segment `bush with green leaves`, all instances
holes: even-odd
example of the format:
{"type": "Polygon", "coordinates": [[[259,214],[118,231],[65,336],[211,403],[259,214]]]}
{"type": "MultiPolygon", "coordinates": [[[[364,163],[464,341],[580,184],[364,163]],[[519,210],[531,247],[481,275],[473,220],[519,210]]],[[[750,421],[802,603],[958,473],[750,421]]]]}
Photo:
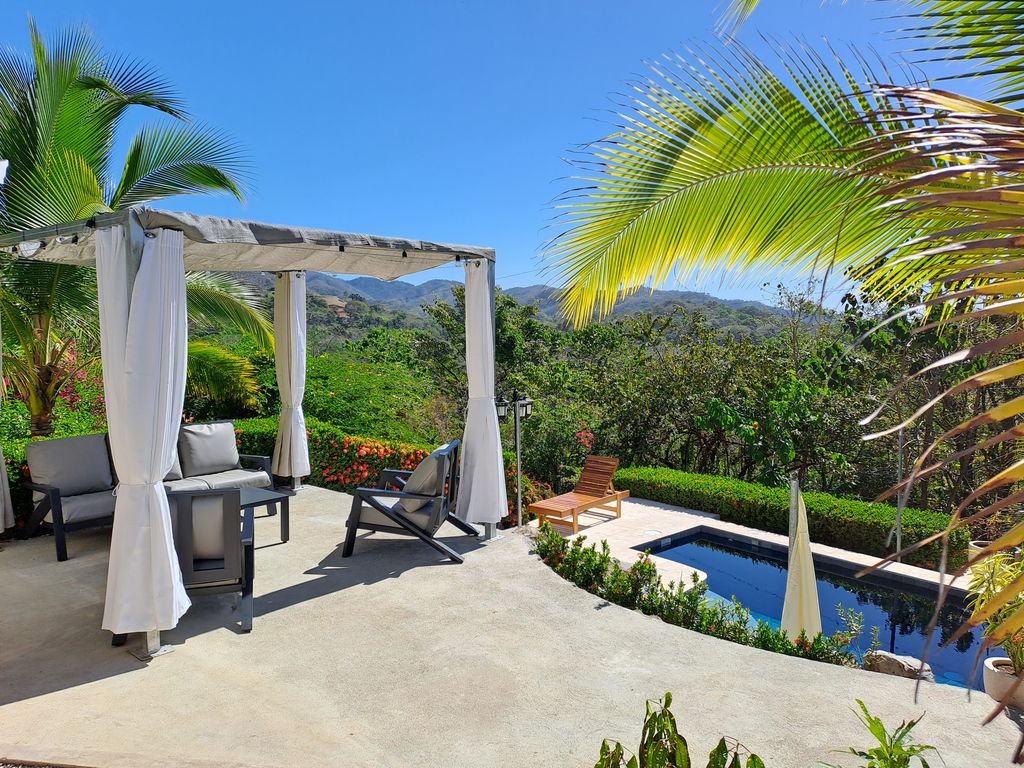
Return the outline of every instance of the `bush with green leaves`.
{"type": "Polygon", "coordinates": [[[763,620],[754,621],[749,610],[733,600],[711,600],[707,598],[708,586],[694,575],[693,584],[662,583],[656,567],[645,552],[627,569],[612,557],[607,542],[587,545],[585,535],[568,540],[545,522],[535,540],[535,551],[541,559],[563,578],[612,603],[659,617],[665,622],[733,642],[783,654],[845,666],[858,666],[857,659],[850,649],[859,634],[857,616],[847,623],[846,629],[830,635],[819,633],[810,639],[804,632],[792,640],[784,630],[776,629],[763,620]]]}
{"type": "MultiPolygon", "coordinates": [[[[646,714],[637,753],[628,757],[626,748],[618,741],[603,740],[596,768],[697,768],[685,739],[679,732],[676,719],[670,708],[672,701],[671,693],[667,692],[662,700],[646,703],[646,714]]],[[[922,718],[903,722],[890,733],[881,719],[871,714],[864,703],[858,699],[857,703],[861,711],[857,716],[877,742],[877,746],[860,749],[850,748],[844,752],[866,761],[857,768],[912,768],[915,760],[920,768],[930,768],[924,756],[928,752],[938,753],[934,746],[918,744],[913,741],[911,733],[922,718]]],[[[740,743],[723,737],[709,754],[707,768],[765,768],[764,760],[743,747],[740,743]]],[[[841,768],[821,764],[822,768],[841,768]]]]}
{"type": "MultiPolygon", "coordinates": [[[[859,768],[911,768],[915,759],[920,768],[930,768],[924,754],[931,752],[938,753],[934,746],[918,744],[913,741],[912,732],[922,718],[902,722],[891,733],[886,727],[882,720],[870,713],[863,701],[856,699],[860,711],[857,716],[877,742],[877,746],[860,749],[852,747],[845,751],[865,761],[859,768]]],[[[823,766],[823,768],[840,768],[840,766],[823,766]]]]}
{"type": "MultiPolygon", "coordinates": [[[[662,700],[655,702],[647,701],[646,713],[637,754],[626,758],[626,750],[620,742],[603,741],[596,768],[695,768],[687,742],[678,730],[676,719],[670,709],[672,701],[671,693],[667,692],[662,700]]],[[[764,762],[756,755],[750,753],[736,741],[731,743],[723,737],[708,756],[707,768],[765,768],[764,762]]]]}
{"type": "Polygon", "coordinates": [[[306,390],[303,406],[306,415],[334,425],[345,434],[373,436],[406,443],[438,442],[442,437],[431,417],[430,401],[433,391],[424,377],[415,375],[406,365],[384,361],[365,362],[349,352],[340,352],[310,358],[307,367],[306,390]]]}
{"type": "MultiPolygon", "coordinates": [[[[724,520],[776,533],[788,534],[790,491],[725,477],[688,473],[670,469],[649,467],[631,467],[619,470],[615,477],[617,487],[628,488],[633,496],[716,514],[724,520]]],[[[811,541],[880,557],[887,555],[886,542],[895,522],[896,509],[889,505],[842,498],[823,493],[804,492],[811,541]]],[[[908,545],[946,529],[950,522],[950,515],[907,507],[902,516],[903,544],[908,545]]],[[[903,562],[936,569],[941,559],[942,542],[937,541],[906,556],[903,562]]],[[[949,539],[949,567],[957,568],[965,561],[969,530],[962,528],[951,532],[949,539]]]]}

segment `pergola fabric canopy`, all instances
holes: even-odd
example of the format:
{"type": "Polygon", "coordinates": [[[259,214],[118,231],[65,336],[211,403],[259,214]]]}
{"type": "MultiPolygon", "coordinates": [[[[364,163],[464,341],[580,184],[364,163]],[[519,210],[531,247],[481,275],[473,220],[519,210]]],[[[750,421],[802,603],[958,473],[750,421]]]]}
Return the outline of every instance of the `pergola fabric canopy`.
{"type": "Polygon", "coordinates": [[[132,215],[144,230],[168,229],[181,231],[185,239],[185,269],[195,271],[278,271],[301,270],[363,275],[389,280],[462,259],[495,259],[494,249],[264,223],[140,207],[136,207],[75,222],[0,236],[0,246],[20,257],[90,266],[95,263],[95,231],[126,223],[132,215]]]}

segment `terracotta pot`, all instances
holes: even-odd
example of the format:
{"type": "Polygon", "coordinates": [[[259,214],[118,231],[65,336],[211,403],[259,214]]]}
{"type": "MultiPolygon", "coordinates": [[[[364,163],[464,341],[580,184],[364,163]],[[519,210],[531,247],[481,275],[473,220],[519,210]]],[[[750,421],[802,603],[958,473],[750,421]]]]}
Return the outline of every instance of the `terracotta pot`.
{"type": "MultiPolygon", "coordinates": [[[[983,674],[983,679],[985,692],[996,701],[1003,701],[1018,679],[1013,673],[1009,659],[996,657],[985,658],[983,674]]],[[[1017,708],[1024,709],[1024,683],[1022,683],[1009,699],[1007,703],[1017,708]]]]}

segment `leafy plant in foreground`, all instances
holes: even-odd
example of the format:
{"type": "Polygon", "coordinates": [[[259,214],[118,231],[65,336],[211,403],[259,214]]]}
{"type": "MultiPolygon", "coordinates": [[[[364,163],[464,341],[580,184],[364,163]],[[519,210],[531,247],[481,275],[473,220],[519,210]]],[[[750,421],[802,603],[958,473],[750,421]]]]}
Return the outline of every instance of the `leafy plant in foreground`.
{"type": "MultiPolygon", "coordinates": [[[[969,624],[975,626],[984,624],[986,637],[992,637],[998,628],[1024,606],[1024,594],[1019,591],[1012,593],[1007,588],[1024,577],[1024,564],[1008,551],[991,555],[972,567],[969,572],[968,590],[971,596],[969,603],[972,613],[969,624]],[[1011,599],[1006,599],[1008,595],[1012,595],[1011,599]]],[[[1000,647],[1009,657],[1014,675],[1020,675],[1024,670],[1024,632],[1017,631],[992,644],[1000,647]]]]}
{"type": "MultiPolygon", "coordinates": [[[[671,692],[667,692],[663,699],[655,703],[648,701],[646,705],[646,715],[637,754],[626,758],[626,750],[620,742],[603,741],[596,768],[668,768],[673,766],[677,768],[689,768],[693,765],[686,739],[679,734],[675,717],[669,708],[672,702],[671,692]]],[[[731,745],[723,737],[709,755],[707,768],[765,768],[763,761],[755,754],[747,754],[746,763],[742,762],[741,753],[747,751],[738,743],[731,745]]]]}
{"type": "MultiPolygon", "coordinates": [[[[862,701],[858,699],[857,703],[861,711],[857,716],[878,742],[878,746],[866,749],[849,748],[848,753],[866,761],[861,768],[911,768],[912,761],[916,760],[921,768],[929,768],[929,764],[923,756],[927,752],[938,752],[934,746],[914,743],[911,736],[912,729],[920,722],[921,718],[903,722],[890,733],[880,718],[872,715],[862,701]]],[[[824,768],[841,768],[838,766],[829,766],[822,764],[824,768]]]]}

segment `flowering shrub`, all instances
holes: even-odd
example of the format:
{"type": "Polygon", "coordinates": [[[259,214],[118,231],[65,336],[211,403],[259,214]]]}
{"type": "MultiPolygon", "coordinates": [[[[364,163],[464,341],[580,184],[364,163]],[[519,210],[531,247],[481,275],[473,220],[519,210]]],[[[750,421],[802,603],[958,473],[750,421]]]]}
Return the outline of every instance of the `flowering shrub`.
{"type": "MultiPolygon", "coordinates": [[[[411,470],[430,452],[430,448],[368,438],[341,434],[337,428],[313,419],[307,419],[311,472],[308,481],[315,485],[340,491],[349,492],[360,486],[375,485],[382,470],[387,468],[411,470]]],[[[235,421],[235,427],[240,453],[272,455],[278,426],[277,419],[250,419],[235,421]]]]}
{"type": "MultiPolygon", "coordinates": [[[[789,517],[789,491],[725,477],[687,473],[664,468],[633,467],[619,470],[615,477],[616,486],[629,489],[633,496],[717,514],[724,520],[776,533],[787,534],[789,517]]],[[[804,494],[811,541],[877,556],[886,555],[885,544],[895,521],[896,509],[888,505],[838,497],[823,493],[809,492],[804,494]]],[[[945,529],[950,521],[950,515],[906,507],[902,517],[903,541],[909,544],[945,529]]],[[[949,567],[954,570],[964,562],[970,533],[965,527],[951,532],[949,539],[949,567]]],[[[937,541],[905,556],[904,562],[927,568],[936,568],[941,556],[942,542],[937,541]]]]}
{"type": "Polygon", "coordinates": [[[694,582],[687,588],[682,584],[662,583],[656,567],[645,552],[628,569],[612,558],[606,540],[586,547],[584,535],[567,540],[545,522],[535,542],[535,550],[542,560],[565,579],[612,603],[660,617],[665,622],[734,642],[780,653],[845,666],[858,666],[850,647],[863,627],[861,615],[842,613],[848,629],[829,636],[820,633],[809,639],[803,631],[797,639],[790,639],[784,630],[776,629],[763,620],[753,621],[750,611],[736,601],[707,599],[708,586],[694,575],[694,582]]]}
{"type": "Polygon", "coordinates": [[[100,367],[97,361],[80,369],[81,363],[76,341],[71,341],[65,353],[64,370],[78,369],[58,392],[58,409],[62,403],[66,410],[85,411],[105,423],[106,419],[103,380],[99,373],[100,367]]]}

